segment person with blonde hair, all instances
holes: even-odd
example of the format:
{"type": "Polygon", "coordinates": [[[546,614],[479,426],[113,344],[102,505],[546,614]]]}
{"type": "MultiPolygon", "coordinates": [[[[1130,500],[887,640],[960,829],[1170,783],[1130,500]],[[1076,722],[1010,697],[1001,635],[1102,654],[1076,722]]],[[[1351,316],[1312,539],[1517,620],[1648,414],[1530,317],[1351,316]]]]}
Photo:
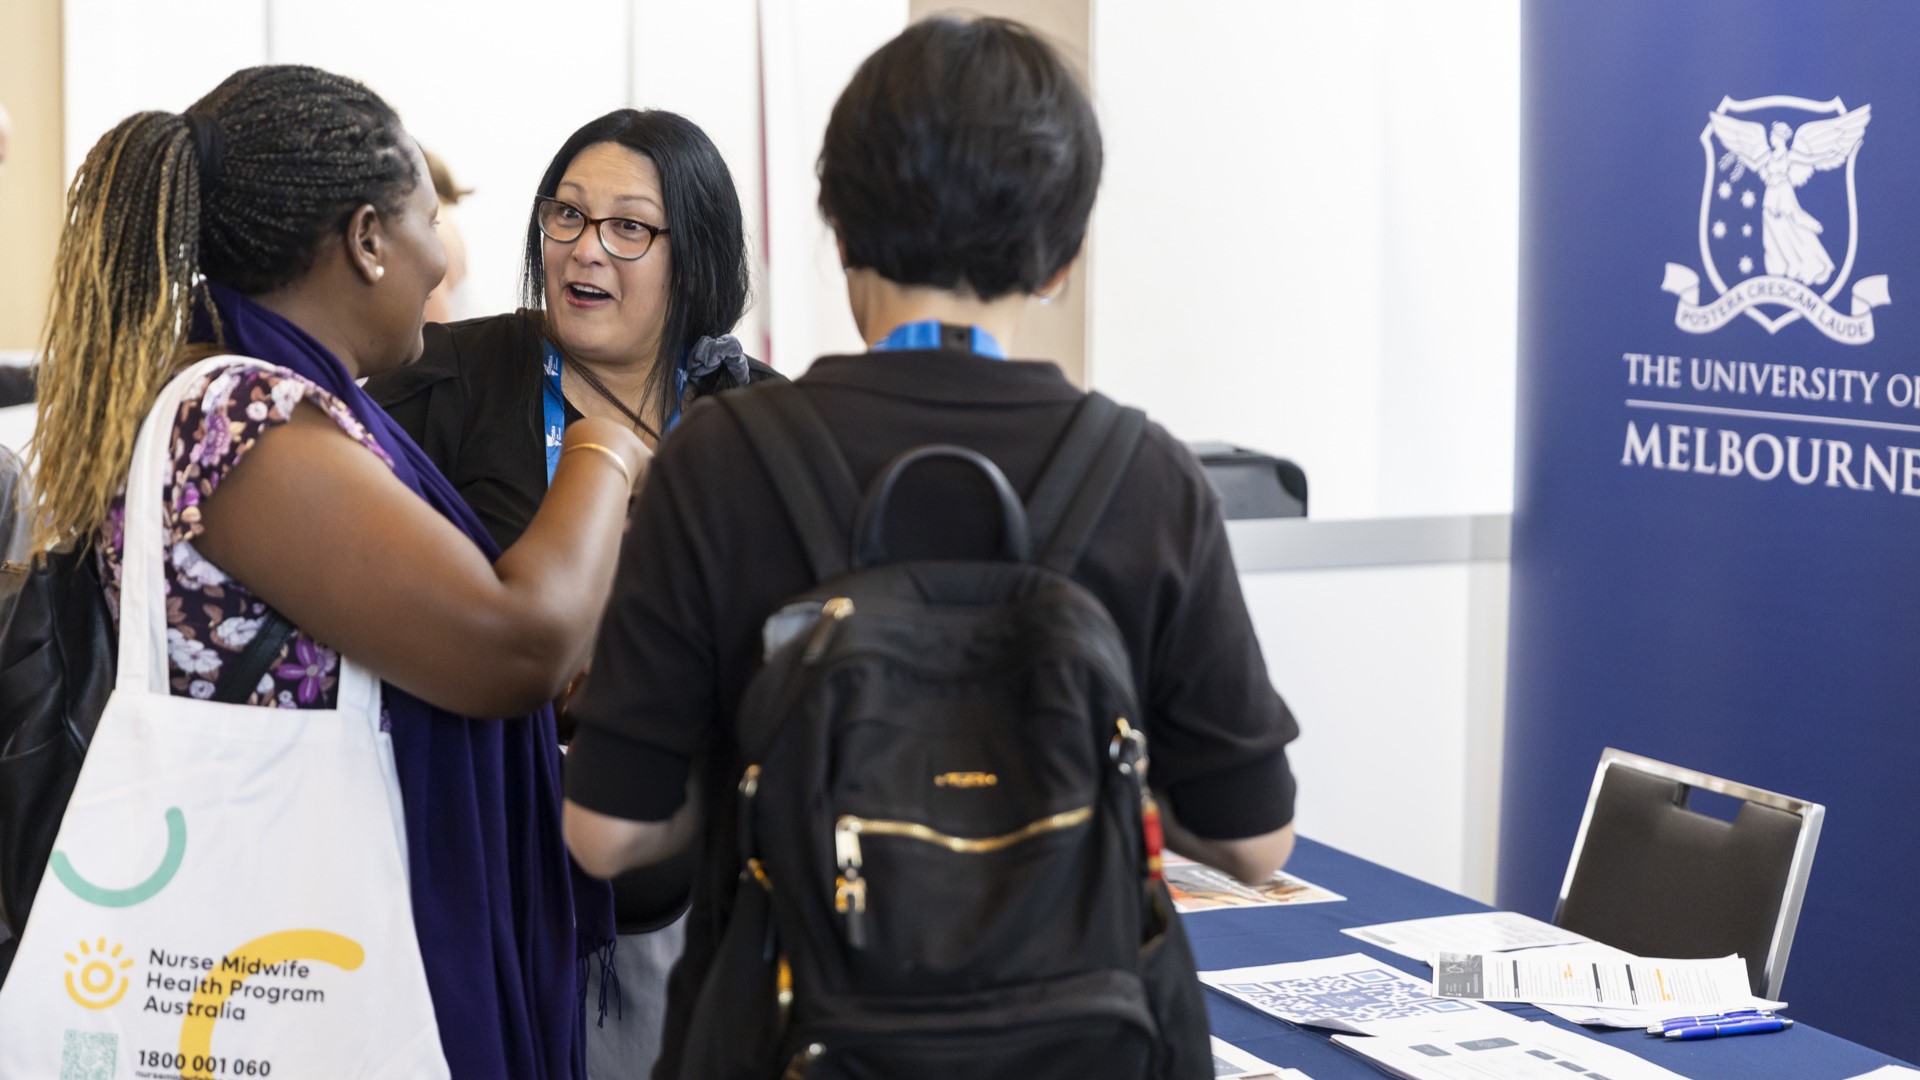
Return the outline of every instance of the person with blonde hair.
{"type": "Polygon", "coordinates": [[[248,705],[317,710],[334,706],[342,655],[379,675],[401,798],[412,906],[441,1042],[454,1077],[470,1080],[555,1080],[583,1075],[579,967],[612,941],[611,895],[604,885],[574,878],[560,837],[559,756],[549,701],[582,665],[610,582],[629,494],[649,454],[624,426],[588,419],[569,430],[549,494],[518,542],[501,552],[430,460],[357,385],[357,379],[409,363],[421,354],[423,304],[445,274],[446,255],[433,227],[438,206],[420,150],[390,106],[361,84],[311,67],[269,66],[239,71],[183,113],[144,112],[118,123],[87,154],[70,191],[40,369],[35,518],[37,546],[93,545],[111,601],[122,583],[125,485],[136,433],[161,391],[193,359],[232,353],[235,363],[206,372],[171,419],[170,464],[162,489],[169,686],[175,695],[210,698],[275,613],[296,629],[256,685],[234,688],[248,705]]]}
{"type": "Polygon", "coordinates": [[[432,182],[440,206],[439,235],[447,253],[448,267],[442,282],[429,297],[425,311],[425,320],[430,323],[449,323],[462,315],[461,290],[468,276],[468,255],[463,233],[448,211],[473,191],[458,185],[444,160],[431,151],[423,150],[432,182]]]}

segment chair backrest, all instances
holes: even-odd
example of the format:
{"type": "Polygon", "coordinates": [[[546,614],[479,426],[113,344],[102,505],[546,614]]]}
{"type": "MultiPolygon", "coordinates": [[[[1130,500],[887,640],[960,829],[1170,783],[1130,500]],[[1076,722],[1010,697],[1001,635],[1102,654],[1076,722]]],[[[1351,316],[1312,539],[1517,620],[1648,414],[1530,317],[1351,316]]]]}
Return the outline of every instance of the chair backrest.
{"type": "Polygon", "coordinates": [[[1778,997],[1824,815],[1823,806],[1610,748],[1601,757],[1555,910],[1554,924],[1644,957],[1703,958],[1739,953],[1746,961],[1753,993],[1770,998],[1778,997]],[[1693,810],[1689,803],[1696,788],[1743,801],[1731,823],[1693,810]]]}

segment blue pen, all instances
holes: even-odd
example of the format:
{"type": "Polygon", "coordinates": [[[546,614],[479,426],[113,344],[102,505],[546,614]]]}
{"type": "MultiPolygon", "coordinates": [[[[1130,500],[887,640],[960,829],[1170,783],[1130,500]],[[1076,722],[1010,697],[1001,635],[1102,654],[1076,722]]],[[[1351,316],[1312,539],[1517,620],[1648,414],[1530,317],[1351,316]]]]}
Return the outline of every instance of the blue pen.
{"type": "Polygon", "coordinates": [[[1670,1039],[1691,1040],[1722,1036],[1772,1032],[1786,1029],[1794,1024],[1792,1020],[1778,1017],[1741,1020],[1730,1023],[1711,1024],[1667,1031],[1664,1036],[1670,1039]]]}
{"type": "Polygon", "coordinates": [[[1754,1008],[1748,1008],[1721,1013],[1670,1018],[1648,1026],[1646,1030],[1650,1034],[1664,1034],[1667,1030],[1726,1022],[1742,1019],[1761,1018],[1769,1018],[1775,1015],[1773,1011],[1754,1008]]]}

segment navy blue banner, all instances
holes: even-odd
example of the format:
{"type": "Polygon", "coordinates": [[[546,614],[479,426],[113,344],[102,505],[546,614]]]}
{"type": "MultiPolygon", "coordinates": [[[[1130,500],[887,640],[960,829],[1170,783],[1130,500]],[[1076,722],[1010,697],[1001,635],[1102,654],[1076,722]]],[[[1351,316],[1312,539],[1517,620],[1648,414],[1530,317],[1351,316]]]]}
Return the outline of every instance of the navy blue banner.
{"type": "Polygon", "coordinates": [[[1920,974],[1920,336],[1920,6],[1901,0],[1823,4],[1805,0],[1534,2],[1524,8],[1522,290],[1509,699],[1499,891],[1501,904],[1540,915],[1551,911],[1598,756],[1610,745],[1824,803],[1829,811],[1783,990],[1795,1017],[1911,1060],[1920,1060],[1915,984],[1920,974]]]}

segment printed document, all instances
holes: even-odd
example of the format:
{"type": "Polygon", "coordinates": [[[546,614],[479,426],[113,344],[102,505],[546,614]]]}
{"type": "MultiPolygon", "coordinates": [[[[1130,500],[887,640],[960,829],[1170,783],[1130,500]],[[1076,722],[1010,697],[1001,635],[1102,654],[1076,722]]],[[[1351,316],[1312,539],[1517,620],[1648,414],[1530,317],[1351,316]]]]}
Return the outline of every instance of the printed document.
{"type": "Polygon", "coordinates": [[[1671,1011],[1676,1014],[1740,1007],[1751,1000],[1745,964],[1738,956],[1704,960],[1642,959],[1611,952],[1565,950],[1553,955],[1537,957],[1526,954],[1440,953],[1434,965],[1433,984],[1436,996],[1491,1001],[1559,1004],[1671,1011]]]}
{"type": "Polygon", "coordinates": [[[1784,1010],[1787,1003],[1756,998],[1741,1001],[1723,1003],[1719,1008],[1674,1010],[1670,1008],[1650,1009],[1618,1009],[1606,1007],[1541,1003],[1538,1008],[1573,1023],[1589,1026],[1641,1030],[1681,1015],[1701,1015],[1738,1009],[1784,1010]]]}
{"type": "Polygon", "coordinates": [[[1290,1022],[1352,1033],[1367,1033],[1374,1022],[1414,1019],[1430,1024],[1499,1011],[1469,1001],[1434,996],[1427,982],[1365,955],[1357,953],[1331,958],[1200,973],[1202,983],[1268,1014],[1290,1022]]]}
{"type": "Polygon", "coordinates": [[[1515,912],[1493,911],[1419,919],[1348,928],[1341,932],[1407,957],[1429,963],[1438,952],[1487,953],[1591,942],[1584,936],[1515,912]]]}
{"type": "MultiPolygon", "coordinates": [[[[1587,1026],[1638,1030],[1681,1015],[1692,1015],[1743,1009],[1785,1010],[1785,1002],[1746,996],[1720,1003],[1716,1008],[1674,1008],[1663,1004],[1645,1008],[1590,1005],[1575,1005],[1546,1002],[1535,1003],[1543,1010],[1568,1021],[1587,1026]]],[[[1577,964],[1596,955],[1626,961],[1638,959],[1626,952],[1596,942],[1585,945],[1546,947],[1526,952],[1526,958],[1533,961],[1571,960],[1577,964]]]]}
{"type": "Polygon", "coordinates": [[[1225,873],[1169,853],[1163,859],[1164,876],[1177,910],[1185,914],[1214,910],[1343,901],[1346,897],[1281,871],[1276,871],[1267,881],[1257,885],[1248,885],[1225,873]]]}
{"type": "Polygon", "coordinates": [[[1547,1024],[1502,1017],[1503,1022],[1480,1027],[1465,1023],[1440,1031],[1382,1031],[1367,1037],[1335,1035],[1333,1041],[1406,1080],[1566,1080],[1575,1076],[1588,1080],[1680,1080],[1679,1076],[1621,1049],[1547,1024]]]}

